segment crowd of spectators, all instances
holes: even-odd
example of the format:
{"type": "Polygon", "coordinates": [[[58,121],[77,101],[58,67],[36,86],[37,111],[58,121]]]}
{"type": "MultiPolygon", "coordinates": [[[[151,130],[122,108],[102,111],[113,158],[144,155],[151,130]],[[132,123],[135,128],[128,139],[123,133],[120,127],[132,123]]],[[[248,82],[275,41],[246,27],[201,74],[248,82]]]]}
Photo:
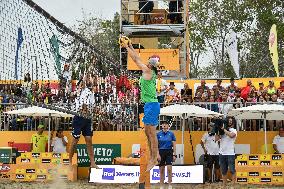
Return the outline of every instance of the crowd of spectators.
{"type": "MultiPolygon", "coordinates": [[[[265,86],[261,81],[258,86],[254,86],[250,80],[247,80],[246,86],[237,86],[233,78],[230,81],[230,85],[226,86],[222,85],[222,80],[217,80],[216,84],[211,88],[207,85],[205,80],[201,80],[200,84],[195,90],[189,87],[188,83],[184,83],[184,86],[181,90],[176,87],[174,82],[168,82],[163,79],[160,71],[157,78],[157,94],[159,102],[164,106],[175,103],[193,103],[197,105],[225,115],[232,109],[259,103],[279,103],[284,102],[284,81],[280,81],[280,87],[276,88],[273,80],[269,81],[269,86],[265,86]]],[[[104,77],[96,77],[95,84],[92,89],[94,93],[96,106],[94,110],[94,130],[136,130],[140,122],[139,115],[143,110],[143,104],[140,103],[140,95],[139,80],[131,79],[123,71],[118,77],[114,72],[114,70],[110,70],[108,74],[104,77]]],[[[28,72],[21,84],[6,84],[0,85],[0,94],[1,112],[17,109],[28,104],[53,104],[72,109],[76,95],[76,91],[70,84],[71,77],[68,73],[64,73],[60,80],[60,86],[57,92],[54,92],[49,83],[43,83],[33,82],[28,72]]],[[[1,118],[1,130],[30,130],[35,128],[36,122],[41,122],[42,118],[36,118],[7,115],[1,118]]],[[[241,129],[246,130],[261,130],[261,122],[254,120],[245,121],[241,129]]],[[[71,125],[62,122],[70,122],[70,120],[66,120],[62,118],[58,121],[54,121],[54,124],[62,123],[60,127],[68,130],[71,125]]],[[[269,121],[267,130],[274,130],[279,125],[284,124],[280,121],[274,122],[269,121]]],[[[201,125],[207,125],[203,119],[198,119],[196,127],[192,128],[196,130],[207,130],[201,125]]]]}

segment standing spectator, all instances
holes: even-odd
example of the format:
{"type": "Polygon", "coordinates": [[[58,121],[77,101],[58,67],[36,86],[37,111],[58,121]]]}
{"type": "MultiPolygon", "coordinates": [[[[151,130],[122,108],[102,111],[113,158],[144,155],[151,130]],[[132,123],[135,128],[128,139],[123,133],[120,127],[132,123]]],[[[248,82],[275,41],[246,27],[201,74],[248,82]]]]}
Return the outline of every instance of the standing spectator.
{"type": "Polygon", "coordinates": [[[214,125],[215,124],[211,122],[208,126],[208,132],[207,132],[203,135],[201,139],[201,143],[200,143],[204,151],[205,155],[207,159],[207,166],[208,170],[209,182],[212,182],[212,174],[213,164],[214,166],[214,170],[215,176],[217,183],[220,179],[220,174],[219,155],[219,145],[217,141],[215,139],[215,133],[212,132],[212,130],[214,125]]]}
{"type": "Polygon", "coordinates": [[[279,127],[279,133],[278,135],[274,137],[273,142],[273,147],[275,151],[276,154],[284,154],[284,127],[279,127]]]}
{"type": "Polygon", "coordinates": [[[163,79],[162,78],[162,73],[163,72],[159,71],[157,76],[156,83],[157,94],[158,102],[160,103],[164,103],[165,97],[165,92],[167,88],[167,84],[165,80],[163,79]]]}
{"type": "Polygon", "coordinates": [[[230,81],[230,85],[227,87],[229,94],[232,93],[234,94],[235,92],[236,90],[237,92],[238,88],[235,84],[235,82],[234,78],[231,78],[230,81]]]}
{"type": "MultiPolygon", "coordinates": [[[[131,92],[132,98],[133,96],[133,101],[134,103],[138,103],[140,98],[140,90],[138,82],[134,82],[133,85],[131,92]]],[[[159,98],[158,99],[159,101],[159,98]]]]}
{"type": "Polygon", "coordinates": [[[43,135],[44,127],[44,125],[38,125],[38,129],[37,133],[32,135],[31,141],[32,145],[32,152],[41,153],[41,152],[45,152],[45,149],[48,142],[48,137],[47,135],[43,135]]]}
{"type": "Polygon", "coordinates": [[[195,95],[196,97],[198,92],[202,94],[202,93],[207,92],[209,92],[210,91],[208,86],[206,86],[206,84],[205,80],[201,80],[201,85],[197,87],[195,95]]]}
{"type": "Polygon", "coordinates": [[[159,152],[158,159],[159,163],[160,175],[160,182],[161,188],[163,187],[165,178],[165,166],[167,166],[168,177],[168,181],[169,187],[167,188],[172,188],[171,184],[172,182],[172,164],[176,159],[177,158],[176,153],[176,138],[174,134],[174,133],[169,130],[169,125],[167,122],[163,122],[162,125],[162,131],[158,132],[157,135],[159,152]]]}
{"type": "Polygon", "coordinates": [[[274,84],[274,82],[275,81],[271,80],[270,79],[269,84],[266,89],[268,94],[271,95],[278,93],[277,92],[276,88],[274,84]]]}
{"type": "Polygon", "coordinates": [[[57,137],[53,138],[51,145],[51,151],[55,152],[56,153],[66,153],[66,148],[68,141],[67,137],[63,135],[63,130],[59,129],[58,130],[56,134],[56,136],[57,137]]]}
{"type": "Polygon", "coordinates": [[[23,90],[23,93],[26,95],[29,93],[32,87],[32,81],[29,73],[26,73],[24,77],[24,82],[22,86],[23,90]]]}
{"type": "Polygon", "coordinates": [[[241,97],[245,100],[247,100],[249,93],[250,95],[252,83],[251,80],[247,80],[247,86],[243,88],[242,87],[241,93],[241,97]]]}
{"type": "Polygon", "coordinates": [[[236,177],[235,172],[236,172],[235,167],[235,141],[237,137],[237,130],[233,127],[235,127],[235,122],[234,118],[230,117],[226,119],[228,123],[226,128],[223,126],[221,129],[225,132],[221,134],[223,135],[216,135],[216,140],[220,139],[220,144],[219,159],[221,170],[223,181],[223,187],[226,188],[227,182],[227,177],[228,167],[232,175],[232,181],[234,185],[236,177]]]}
{"type": "Polygon", "coordinates": [[[212,89],[214,90],[216,96],[220,96],[218,95],[224,91],[224,87],[222,85],[221,87],[222,81],[221,79],[218,79],[216,85],[214,85],[212,89]]]}
{"type": "Polygon", "coordinates": [[[224,114],[224,117],[226,117],[229,111],[233,108],[233,104],[231,104],[228,100],[228,95],[225,93],[223,93],[222,96],[222,101],[220,101],[224,103],[219,104],[219,113],[224,114]]]}
{"type": "Polygon", "coordinates": [[[188,83],[186,83],[185,82],[184,87],[185,88],[181,89],[181,102],[190,102],[191,104],[192,100],[192,89],[190,89],[188,83]]]}
{"type": "Polygon", "coordinates": [[[280,83],[280,87],[278,89],[278,93],[284,92],[284,81],[283,79],[280,83]]]}

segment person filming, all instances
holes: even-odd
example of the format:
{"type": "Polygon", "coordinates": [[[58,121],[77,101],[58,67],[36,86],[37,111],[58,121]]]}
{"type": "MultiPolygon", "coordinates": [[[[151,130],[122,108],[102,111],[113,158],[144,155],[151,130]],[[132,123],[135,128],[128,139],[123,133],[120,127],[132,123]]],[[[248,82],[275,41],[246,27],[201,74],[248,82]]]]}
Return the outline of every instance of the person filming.
{"type": "Polygon", "coordinates": [[[227,125],[225,129],[224,125],[223,123],[220,127],[219,133],[216,136],[216,141],[220,141],[219,161],[223,180],[223,186],[226,187],[227,183],[227,175],[228,169],[230,170],[232,177],[232,181],[234,185],[235,181],[235,172],[236,174],[235,165],[235,143],[237,136],[237,131],[234,127],[236,122],[234,118],[232,117],[227,117],[227,125]]]}
{"type": "Polygon", "coordinates": [[[176,138],[174,134],[174,133],[169,130],[169,124],[166,122],[162,122],[161,127],[162,125],[162,129],[161,131],[157,133],[158,144],[159,152],[158,156],[160,175],[160,188],[163,188],[165,177],[165,166],[167,166],[168,184],[169,184],[168,189],[172,188],[171,184],[172,182],[172,164],[176,159],[177,158],[176,153],[176,138]]]}

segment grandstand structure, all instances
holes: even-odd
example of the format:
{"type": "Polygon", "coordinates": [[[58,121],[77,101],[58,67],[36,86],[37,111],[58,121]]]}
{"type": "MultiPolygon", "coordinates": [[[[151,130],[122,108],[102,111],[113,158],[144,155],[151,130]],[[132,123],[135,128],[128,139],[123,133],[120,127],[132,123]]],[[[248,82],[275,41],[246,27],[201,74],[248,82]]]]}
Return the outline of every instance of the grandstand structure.
{"type": "MultiPolygon", "coordinates": [[[[183,0],[172,1],[168,0],[156,0],[152,1],[144,0],[121,0],[121,34],[130,37],[134,45],[134,47],[139,53],[143,60],[147,60],[148,57],[154,54],[160,55],[161,61],[161,66],[158,68],[163,71],[165,78],[174,79],[189,78],[189,65],[190,61],[189,56],[189,34],[188,30],[189,14],[189,0],[183,0]]],[[[122,64],[126,62],[127,59],[127,69],[131,71],[139,69],[133,65],[133,64],[129,57],[126,58],[126,52],[122,51],[121,54],[121,58],[122,64]]]]}

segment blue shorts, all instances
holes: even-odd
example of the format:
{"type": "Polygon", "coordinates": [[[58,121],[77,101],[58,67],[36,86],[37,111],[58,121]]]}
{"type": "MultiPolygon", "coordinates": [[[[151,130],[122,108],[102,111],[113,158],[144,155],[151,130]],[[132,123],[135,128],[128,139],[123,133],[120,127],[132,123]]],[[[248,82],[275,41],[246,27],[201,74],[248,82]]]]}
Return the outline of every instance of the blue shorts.
{"type": "Polygon", "coordinates": [[[231,174],[235,174],[236,170],[235,169],[235,155],[221,155],[220,153],[219,158],[219,162],[221,169],[221,171],[222,175],[226,175],[228,170],[228,166],[229,168],[229,169],[231,173],[231,174]]]}
{"type": "Polygon", "coordinates": [[[144,109],[144,115],[143,120],[142,120],[146,127],[148,125],[157,126],[159,121],[158,122],[160,111],[160,104],[157,102],[147,102],[146,104],[145,102],[144,109]]]}
{"type": "Polygon", "coordinates": [[[73,129],[72,131],[72,135],[75,139],[79,139],[82,132],[83,137],[84,136],[93,136],[92,126],[92,122],[91,119],[87,119],[83,117],[75,116],[74,116],[72,124],[73,129]]]}

